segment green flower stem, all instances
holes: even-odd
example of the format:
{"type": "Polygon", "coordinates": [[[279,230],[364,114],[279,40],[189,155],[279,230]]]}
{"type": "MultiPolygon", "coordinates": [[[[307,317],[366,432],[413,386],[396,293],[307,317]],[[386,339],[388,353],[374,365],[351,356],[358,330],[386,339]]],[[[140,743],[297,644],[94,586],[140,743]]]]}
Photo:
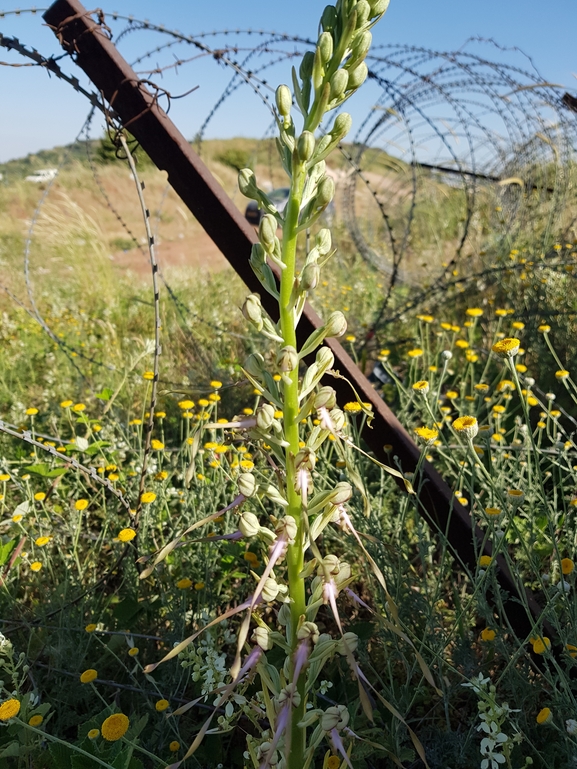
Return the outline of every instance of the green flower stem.
{"type": "MultiPolygon", "coordinates": [[[[283,414],[284,436],[289,445],[286,449],[286,491],[289,505],[286,513],[296,520],[298,527],[295,543],[288,547],[287,557],[291,608],[291,650],[295,651],[297,644],[297,633],[299,618],[306,612],[305,581],[300,575],[304,564],[304,541],[305,531],[302,519],[302,504],[300,495],[295,491],[295,473],[294,458],[299,450],[299,426],[297,420],[299,410],[298,391],[298,366],[290,374],[290,384],[283,384],[283,414]]],[[[293,161],[293,172],[283,231],[282,259],[286,267],[281,274],[280,297],[280,322],[284,345],[292,345],[296,350],[296,332],[293,295],[296,267],[297,227],[306,175],[304,164],[293,161]]],[[[296,726],[305,713],[305,676],[302,672],[296,685],[302,698],[299,707],[292,710],[290,752],[288,758],[288,769],[303,769],[306,744],[306,730],[296,726]]]]}

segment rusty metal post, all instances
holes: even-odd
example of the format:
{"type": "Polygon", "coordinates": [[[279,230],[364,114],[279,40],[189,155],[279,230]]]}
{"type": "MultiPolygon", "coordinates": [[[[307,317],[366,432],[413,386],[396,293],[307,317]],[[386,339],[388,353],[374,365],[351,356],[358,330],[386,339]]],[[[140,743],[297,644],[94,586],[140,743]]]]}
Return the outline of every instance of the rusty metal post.
{"type": "MultiPolygon", "coordinates": [[[[78,0],[56,0],[42,17],[57,36],[62,46],[89,77],[109,104],[159,168],[166,171],[171,185],[251,291],[260,292],[261,287],[248,262],[252,246],[257,240],[254,231],[202,161],[116,48],[103,29],[78,0]]],[[[410,473],[416,466],[420,452],[413,440],[340,344],[332,339],[326,341],[336,357],[335,368],[348,378],[364,401],[371,404],[375,416],[372,429],[364,429],[363,438],[379,460],[389,463],[389,456],[396,455],[405,471],[410,473]],[[393,446],[389,455],[384,451],[384,445],[393,446]]],[[[455,559],[476,570],[474,539],[479,553],[484,535],[460,503],[456,502],[450,489],[439,474],[429,463],[425,463],[423,473],[425,482],[419,497],[419,512],[435,531],[446,537],[455,559]]],[[[508,620],[520,638],[531,632],[532,622],[519,600],[519,589],[503,557],[497,556],[499,584],[511,596],[503,598],[508,620]]],[[[307,302],[299,328],[302,340],[323,322],[307,302]]],[[[331,378],[330,383],[336,390],[341,405],[351,399],[352,393],[345,381],[331,378]]],[[[538,617],[541,610],[531,593],[525,590],[525,598],[534,617],[538,617]]],[[[262,300],[266,310],[275,318],[278,310],[268,293],[264,293],[262,300]]],[[[490,554],[490,545],[485,545],[485,552],[490,554]]]]}

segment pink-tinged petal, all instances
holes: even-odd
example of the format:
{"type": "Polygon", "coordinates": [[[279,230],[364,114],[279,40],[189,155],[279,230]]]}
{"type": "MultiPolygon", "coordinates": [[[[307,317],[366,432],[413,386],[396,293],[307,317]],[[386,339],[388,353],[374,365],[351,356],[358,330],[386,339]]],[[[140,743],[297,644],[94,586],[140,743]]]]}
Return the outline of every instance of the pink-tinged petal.
{"type": "Polygon", "coordinates": [[[291,710],[291,705],[289,700],[280,711],[276,720],[274,736],[267,754],[264,761],[260,765],[259,769],[268,769],[270,766],[270,761],[276,749],[276,747],[290,720],[291,710]]]}
{"type": "Polygon", "coordinates": [[[345,749],[339,734],[336,728],[333,728],[330,733],[332,742],[337,750],[343,757],[347,765],[352,769],[353,768],[348,755],[345,749]]]}
{"type": "Polygon", "coordinates": [[[306,664],[310,655],[310,646],[308,640],[304,639],[298,646],[295,655],[295,665],[292,678],[295,685],[300,674],[300,673],[306,664]]]}
{"type": "Polygon", "coordinates": [[[329,413],[328,409],[325,407],[321,407],[318,411],[319,420],[321,429],[325,430],[329,430],[331,432],[336,432],[335,428],[329,413]]]}
{"type": "Polygon", "coordinates": [[[347,594],[352,600],[368,610],[373,611],[370,606],[363,601],[357,594],[350,589],[347,586],[344,590],[347,594]]]}
{"type": "Polygon", "coordinates": [[[323,598],[330,603],[333,614],[341,635],[343,634],[343,631],[336,603],[336,599],[338,592],[335,582],[331,579],[330,581],[326,582],[323,587],[323,598]]]}
{"type": "Polygon", "coordinates": [[[187,541],[189,542],[185,544],[189,544],[201,542],[211,542],[223,540],[234,540],[234,541],[242,539],[244,536],[240,530],[237,530],[236,532],[228,534],[209,537],[205,537],[200,539],[187,541]]]}

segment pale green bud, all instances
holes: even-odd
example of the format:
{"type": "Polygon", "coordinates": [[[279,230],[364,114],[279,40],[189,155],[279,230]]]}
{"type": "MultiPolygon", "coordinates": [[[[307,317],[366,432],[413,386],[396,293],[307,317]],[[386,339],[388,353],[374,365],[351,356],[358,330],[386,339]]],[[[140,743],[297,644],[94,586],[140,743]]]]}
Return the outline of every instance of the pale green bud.
{"type": "Polygon", "coordinates": [[[257,626],[254,630],[252,635],[251,640],[259,646],[263,651],[267,651],[273,648],[273,643],[271,637],[271,632],[266,627],[257,626]]]}
{"type": "Polygon", "coordinates": [[[239,525],[239,530],[242,532],[243,536],[250,538],[258,535],[260,528],[260,524],[256,514],[249,512],[243,512],[240,518],[239,525]]]}
{"type": "Polygon", "coordinates": [[[303,131],[298,140],[297,148],[299,159],[304,162],[307,162],[311,157],[315,149],[315,139],[313,134],[308,131],[303,131]]]}
{"type": "Polygon", "coordinates": [[[366,0],[359,0],[356,5],[357,17],[357,29],[361,28],[368,20],[371,13],[371,8],[369,2],[366,0]]]}
{"type": "Polygon", "coordinates": [[[273,422],[275,410],[273,406],[269,404],[262,404],[258,409],[256,413],[256,420],[258,428],[265,431],[269,429],[273,422]]]}
{"type": "Polygon", "coordinates": [[[325,732],[329,732],[336,728],[338,730],[345,728],[348,724],[350,716],[346,706],[342,705],[336,705],[328,708],[323,714],[321,718],[321,724],[322,728],[325,732]]]}
{"type": "Polygon", "coordinates": [[[353,44],[351,56],[352,59],[359,63],[364,60],[370,48],[372,41],[372,35],[368,30],[356,36],[353,44]]]}
{"type": "Polygon", "coordinates": [[[300,286],[303,291],[307,291],[315,289],[320,281],[320,266],[316,263],[311,263],[306,265],[301,276],[300,286]]]}
{"type": "Polygon", "coordinates": [[[324,208],[331,202],[334,196],[335,188],[333,179],[328,176],[324,176],[318,184],[317,193],[315,200],[316,209],[324,208]]]}
{"type": "Polygon", "coordinates": [[[349,76],[347,70],[343,69],[338,69],[331,78],[330,85],[330,100],[336,99],[343,95],[348,86],[349,76]]]}
{"type": "Polygon", "coordinates": [[[301,696],[296,687],[296,683],[291,682],[285,687],[281,690],[279,694],[277,699],[279,706],[282,706],[285,702],[290,701],[295,708],[299,707],[301,700],[301,696]]]}
{"type": "Polygon", "coordinates": [[[312,471],[314,470],[316,462],[316,454],[309,447],[305,447],[296,454],[295,461],[295,466],[297,470],[298,470],[304,467],[312,471]]]}
{"type": "Polygon", "coordinates": [[[263,356],[259,353],[252,353],[246,360],[244,366],[245,370],[252,376],[256,378],[260,377],[262,375],[264,368],[264,360],[263,356]]]}
{"type": "Polygon", "coordinates": [[[245,301],[242,308],[242,312],[245,318],[255,326],[258,331],[262,330],[263,324],[262,307],[260,297],[258,294],[250,294],[245,301]]]}
{"type": "Polygon", "coordinates": [[[285,533],[289,544],[294,544],[294,542],[298,532],[298,524],[293,516],[288,515],[279,520],[275,528],[275,533],[279,536],[285,533]]]}
{"type": "Polygon", "coordinates": [[[352,488],[348,482],[339,482],[335,487],[333,491],[330,495],[329,500],[332,504],[336,506],[346,503],[352,496],[352,488]]]}
{"type": "Polygon", "coordinates": [[[292,345],[287,345],[279,351],[276,361],[278,368],[281,372],[289,372],[294,370],[298,365],[299,358],[296,350],[292,345]]]}
{"type": "Polygon", "coordinates": [[[351,577],[351,569],[350,564],[341,561],[338,572],[335,576],[335,581],[338,587],[345,582],[351,577]]]}
{"type": "Polygon", "coordinates": [[[332,243],[330,230],[326,228],[322,228],[317,234],[316,239],[316,246],[318,249],[319,253],[323,256],[327,255],[330,252],[332,243]]]}
{"type": "Polygon", "coordinates": [[[321,137],[316,147],[316,155],[321,156],[330,146],[334,140],[330,133],[321,137]]]}
{"type": "Polygon", "coordinates": [[[321,25],[324,31],[328,31],[332,30],[336,24],[337,18],[337,13],[335,7],[331,5],[327,5],[325,8],[321,17],[321,25]]]}
{"type": "Polygon", "coordinates": [[[257,200],[259,199],[258,188],[256,182],[256,177],[253,171],[248,168],[243,168],[238,175],[238,183],[241,193],[246,197],[257,200]]]}
{"type": "Polygon", "coordinates": [[[241,473],[237,481],[238,485],[239,492],[248,498],[252,497],[256,493],[257,487],[256,480],[255,476],[251,473],[241,473]]]}
{"type": "Polygon", "coordinates": [[[276,241],[276,232],[278,225],[276,218],[270,214],[265,214],[262,218],[259,225],[259,238],[265,251],[269,254],[273,253],[276,241]]]}
{"type": "Polygon", "coordinates": [[[325,325],[326,338],[343,336],[347,328],[347,322],[345,317],[341,311],[334,311],[329,317],[325,325]]]}
{"type": "Polygon", "coordinates": [[[317,45],[320,55],[322,63],[325,64],[329,62],[332,57],[333,53],[333,40],[332,35],[328,32],[323,32],[320,36],[317,45]]]}
{"type": "Polygon", "coordinates": [[[337,643],[337,651],[340,655],[345,656],[347,652],[354,653],[358,647],[359,639],[357,635],[350,631],[345,633],[341,639],[337,643]]]}
{"type": "Polygon", "coordinates": [[[334,363],[334,353],[326,346],[319,349],[316,355],[315,361],[318,365],[320,369],[326,369],[331,367],[334,363]]]}
{"type": "Polygon", "coordinates": [[[264,601],[268,603],[275,600],[280,590],[280,586],[275,579],[270,577],[265,580],[262,592],[262,596],[264,601]]]}
{"type": "Polygon", "coordinates": [[[357,89],[363,84],[367,77],[368,73],[368,69],[366,63],[363,61],[352,71],[349,72],[349,81],[348,86],[349,90],[357,89]]]}
{"type": "Polygon", "coordinates": [[[371,19],[381,14],[385,13],[389,5],[390,0],[369,0],[371,8],[371,19]]]}
{"type": "Polygon", "coordinates": [[[311,77],[314,64],[314,53],[310,51],[306,51],[304,55],[299,69],[299,73],[300,77],[303,82],[311,77]]]}
{"type": "Polygon", "coordinates": [[[315,394],[314,405],[315,410],[317,410],[324,407],[330,409],[336,405],[336,392],[331,386],[324,386],[315,394]]]}
{"type": "Polygon", "coordinates": [[[330,410],[329,415],[336,430],[339,432],[343,429],[346,421],[344,413],[341,409],[335,408],[330,410]]]}
{"type": "Polygon", "coordinates": [[[317,625],[314,622],[304,621],[300,627],[297,632],[297,638],[300,640],[310,640],[313,645],[316,644],[319,639],[319,630],[317,625]]]}
{"type": "Polygon", "coordinates": [[[336,555],[332,554],[328,554],[323,558],[322,563],[318,565],[317,572],[317,576],[325,576],[327,573],[333,576],[337,575],[339,572],[340,564],[340,560],[336,555]]]}
{"type": "Polygon", "coordinates": [[[288,86],[284,85],[279,85],[276,90],[275,97],[277,108],[280,115],[284,118],[289,117],[292,106],[292,95],[288,86]]]}
{"type": "Polygon", "coordinates": [[[352,118],[349,113],[341,113],[336,118],[332,129],[330,133],[333,139],[339,141],[347,135],[352,126],[352,118]]]}

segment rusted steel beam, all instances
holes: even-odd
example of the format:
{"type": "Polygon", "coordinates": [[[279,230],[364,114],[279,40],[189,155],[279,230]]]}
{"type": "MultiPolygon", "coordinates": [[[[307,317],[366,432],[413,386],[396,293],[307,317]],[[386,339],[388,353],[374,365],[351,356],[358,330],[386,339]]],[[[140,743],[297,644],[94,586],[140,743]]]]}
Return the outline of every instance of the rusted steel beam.
{"type": "MultiPolygon", "coordinates": [[[[105,32],[78,0],[58,0],[44,13],[44,19],[57,36],[63,47],[88,76],[157,166],[167,172],[169,182],[251,291],[260,292],[261,287],[248,262],[252,246],[257,240],[254,231],[184,137],[161,108],[155,98],[120,54],[105,32]]],[[[416,467],[420,452],[413,440],[340,344],[331,338],[327,343],[334,353],[338,371],[347,377],[365,402],[371,403],[375,417],[372,429],[364,430],[363,437],[378,459],[387,463],[396,454],[405,472],[410,472],[416,467]],[[385,444],[393,447],[389,454],[384,450],[385,444]]],[[[456,502],[450,489],[439,474],[428,462],[423,469],[425,483],[419,497],[419,512],[436,531],[447,537],[454,557],[475,570],[476,553],[482,550],[483,534],[464,507],[456,502]]],[[[505,601],[508,619],[519,636],[530,634],[533,624],[519,601],[519,589],[502,556],[498,556],[500,586],[514,599],[505,601]]],[[[308,303],[298,328],[302,340],[323,323],[308,303]]],[[[351,399],[352,393],[346,381],[330,378],[341,404],[351,399]]],[[[271,316],[276,317],[279,309],[269,295],[265,292],[261,301],[271,316]]],[[[524,596],[534,616],[540,615],[540,608],[530,593],[524,596]]],[[[490,555],[490,545],[485,545],[484,551],[490,555]]]]}

